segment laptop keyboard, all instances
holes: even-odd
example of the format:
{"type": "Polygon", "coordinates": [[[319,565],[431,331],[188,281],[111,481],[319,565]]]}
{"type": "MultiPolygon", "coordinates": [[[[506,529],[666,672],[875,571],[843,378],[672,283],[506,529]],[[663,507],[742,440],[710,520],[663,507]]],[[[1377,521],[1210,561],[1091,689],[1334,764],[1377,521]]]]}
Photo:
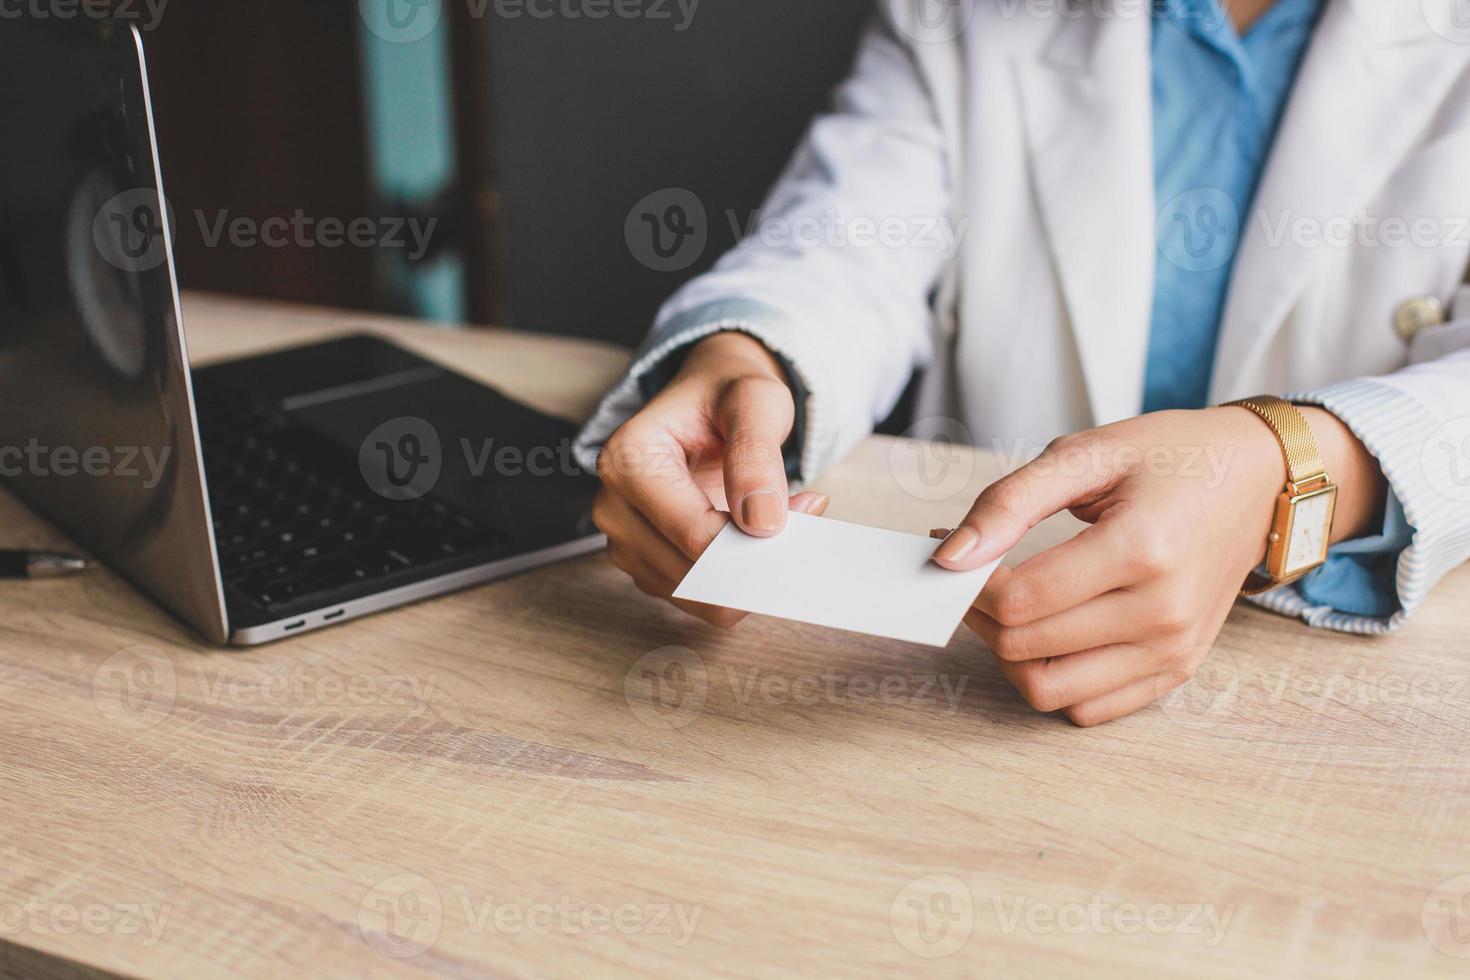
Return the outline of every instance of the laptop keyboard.
{"type": "Polygon", "coordinates": [[[270,406],[233,392],[208,390],[197,392],[204,461],[224,582],[269,610],[298,606],[346,590],[360,592],[376,583],[390,588],[395,577],[416,577],[436,566],[464,566],[507,543],[506,536],[431,497],[393,502],[373,492],[363,481],[353,456],[270,406]]]}

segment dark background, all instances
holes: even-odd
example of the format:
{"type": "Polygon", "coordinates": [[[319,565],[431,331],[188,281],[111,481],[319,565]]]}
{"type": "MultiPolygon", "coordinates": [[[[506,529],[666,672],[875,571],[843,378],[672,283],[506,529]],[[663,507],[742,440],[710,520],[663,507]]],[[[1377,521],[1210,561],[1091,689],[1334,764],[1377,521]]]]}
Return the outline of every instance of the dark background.
{"type": "Polygon", "coordinates": [[[390,266],[370,250],[346,248],[206,248],[191,215],[197,209],[253,215],[434,215],[442,218],[435,245],[464,259],[463,313],[466,320],[637,344],[662,299],[733,244],[726,211],[745,221],[787,161],[800,135],[848,69],[868,0],[703,0],[683,33],[677,4],[666,5],[672,19],[507,19],[492,4],[477,18],[472,0],[443,0],[448,82],[456,146],[453,184],[432,200],[396,201],[375,186],[369,148],[363,23],[356,0],[254,0],[247,6],[198,0],[174,0],[146,35],[167,192],[179,217],[179,269],[184,287],[417,315],[390,266]],[[639,200],[666,187],[692,189],[707,208],[710,242],[699,261],[680,271],[654,271],[638,261],[625,238],[624,223],[639,200]]]}

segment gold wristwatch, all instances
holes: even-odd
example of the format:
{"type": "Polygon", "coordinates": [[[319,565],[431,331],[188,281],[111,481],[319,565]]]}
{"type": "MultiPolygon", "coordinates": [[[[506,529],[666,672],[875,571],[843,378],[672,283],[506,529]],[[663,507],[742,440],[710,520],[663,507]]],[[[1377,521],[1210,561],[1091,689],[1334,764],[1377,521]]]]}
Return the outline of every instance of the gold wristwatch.
{"type": "Polygon", "coordinates": [[[1278,498],[1269,535],[1264,576],[1253,571],[1242,590],[1243,595],[1259,594],[1296,580],[1325,562],[1337,496],[1337,488],[1328,475],[1306,418],[1293,404],[1275,396],[1259,396],[1226,403],[1251,410],[1267,424],[1280,442],[1288,473],[1284,490],[1278,498]]]}

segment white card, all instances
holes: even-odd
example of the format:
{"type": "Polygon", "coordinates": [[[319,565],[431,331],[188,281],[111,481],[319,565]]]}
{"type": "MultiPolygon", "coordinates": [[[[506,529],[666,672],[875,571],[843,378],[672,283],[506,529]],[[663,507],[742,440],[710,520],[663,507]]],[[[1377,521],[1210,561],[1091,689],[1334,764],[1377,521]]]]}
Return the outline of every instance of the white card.
{"type": "Polygon", "coordinates": [[[785,530],[773,538],[757,538],[744,534],[732,522],[718,535],[674,593],[674,597],[817,625],[940,647],[945,646],[1000,560],[970,572],[949,572],[929,560],[939,542],[932,538],[879,529],[791,512],[785,530]]]}

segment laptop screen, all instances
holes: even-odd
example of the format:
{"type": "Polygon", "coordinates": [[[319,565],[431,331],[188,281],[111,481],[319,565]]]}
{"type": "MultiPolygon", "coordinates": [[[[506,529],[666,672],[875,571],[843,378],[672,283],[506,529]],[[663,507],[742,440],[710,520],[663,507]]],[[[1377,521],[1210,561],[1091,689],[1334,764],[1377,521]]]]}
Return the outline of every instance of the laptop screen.
{"type": "Polygon", "coordinates": [[[0,258],[0,479],[98,555],[215,640],[223,640],[224,618],[203,490],[193,413],[176,310],[176,291],[158,179],[139,37],[129,26],[81,18],[66,21],[18,19],[0,26],[0,258]]]}

